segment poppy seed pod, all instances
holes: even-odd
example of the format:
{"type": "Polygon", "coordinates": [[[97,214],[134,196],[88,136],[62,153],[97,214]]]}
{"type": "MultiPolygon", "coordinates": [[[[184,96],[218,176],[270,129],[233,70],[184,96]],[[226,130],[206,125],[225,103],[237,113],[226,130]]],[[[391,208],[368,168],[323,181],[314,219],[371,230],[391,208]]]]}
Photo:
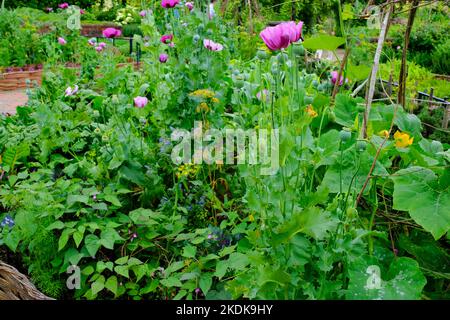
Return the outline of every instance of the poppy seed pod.
{"type": "Polygon", "coordinates": [[[295,44],[293,48],[294,50],[294,54],[298,56],[304,56],[305,54],[305,50],[302,44],[295,44]]]}
{"type": "Polygon", "coordinates": [[[268,56],[267,52],[263,50],[258,50],[256,54],[257,58],[261,60],[265,60],[268,56]]]}
{"type": "Polygon", "coordinates": [[[358,152],[362,152],[366,150],[367,144],[367,142],[362,140],[358,140],[360,141],[357,141],[356,148],[358,152]]]}
{"type": "Polygon", "coordinates": [[[351,136],[351,132],[346,130],[341,130],[339,133],[340,140],[343,142],[348,142],[346,141],[350,140],[351,136]]]}

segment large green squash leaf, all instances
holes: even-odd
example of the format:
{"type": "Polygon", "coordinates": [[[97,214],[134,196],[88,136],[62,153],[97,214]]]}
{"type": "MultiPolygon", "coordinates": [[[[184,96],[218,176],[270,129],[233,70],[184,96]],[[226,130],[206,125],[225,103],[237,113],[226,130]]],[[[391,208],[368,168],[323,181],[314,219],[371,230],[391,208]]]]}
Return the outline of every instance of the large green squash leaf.
{"type": "Polygon", "coordinates": [[[417,262],[410,258],[402,257],[394,260],[390,266],[387,272],[382,270],[374,257],[362,257],[350,266],[349,273],[350,280],[346,296],[349,300],[407,300],[420,299],[421,293],[426,283],[426,278],[422,273],[417,262]]]}
{"type": "Polygon", "coordinates": [[[357,104],[365,101],[361,98],[353,98],[347,95],[343,94],[337,94],[335,100],[335,106],[333,110],[335,114],[336,118],[335,122],[343,126],[347,127],[351,127],[354,125],[356,117],[358,116],[358,111],[357,104]]]}
{"type": "Polygon", "coordinates": [[[320,49],[333,51],[337,49],[337,48],[345,43],[345,38],[341,37],[337,37],[323,34],[312,38],[307,39],[302,43],[305,48],[313,50],[318,50],[320,49]]]}
{"type": "MultiPolygon", "coordinates": [[[[321,186],[326,186],[329,190],[330,193],[337,193],[341,191],[340,183],[342,183],[342,192],[347,192],[347,190],[358,192],[360,191],[366,179],[374,159],[373,157],[366,152],[360,154],[360,163],[358,166],[358,161],[351,149],[344,150],[342,165],[340,159],[336,159],[335,163],[328,168],[322,181],[321,186]]],[[[374,175],[387,175],[388,173],[382,164],[378,160],[372,173],[374,175]]],[[[372,180],[366,189],[365,192],[369,191],[372,185],[372,180]]]]}
{"type": "Polygon", "coordinates": [[[438,178],[432,170],[420,167],[412,167],[407,169],[399,170],[392,178],[394,182],[393,208],[399,210],[408,211],[411,217],[426,230],[431,233],[436,240],[443,236],[450,228],[450,187],[439,184],[438,178]]]}

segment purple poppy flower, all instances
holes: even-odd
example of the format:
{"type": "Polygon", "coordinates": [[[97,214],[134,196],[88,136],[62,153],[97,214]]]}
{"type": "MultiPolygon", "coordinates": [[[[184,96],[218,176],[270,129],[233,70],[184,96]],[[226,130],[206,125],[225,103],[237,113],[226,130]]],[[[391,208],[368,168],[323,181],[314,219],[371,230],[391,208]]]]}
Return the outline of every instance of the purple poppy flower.
{"type": "Polygon", "coordinates": [[[178,3],[179,5],[179,0],[162,0],[161,3],[162,7],[167,8],[172,8],[176,6],[178,3]]]}
{"type": "Polygon", "coordinates": [[[291,43],[296,42],[302,38],[302,32],[303,22],[301,21],[297,24],[293,21],[285,22],[273,27],[267,27],[260,33],[260,37],[261,37],[268,48],[273,51],[280,50],[288,47],[291,43]]]}
{"type": "Polygon", "coordinates": [[[159,60],[161,63],[166,63],[169,57],[167,54],[163,53],[161,55],[160,53],[159,60]]]}
{"type": "Polygon", "coordinates": [[[173,39],[173,35],[171,34],[167,35],[163,35],[160,39],[161,42],[165,44],[167,44],[171,43],[173,39]]]}
{"type": "Polygon", "coordinates": [[[103,36],[107,38],[115,38],[121,36],[122,33],[121,30],[114,28],[110,28],[112,27],[108,28],[107,28],[102,31],[103,36]]]}

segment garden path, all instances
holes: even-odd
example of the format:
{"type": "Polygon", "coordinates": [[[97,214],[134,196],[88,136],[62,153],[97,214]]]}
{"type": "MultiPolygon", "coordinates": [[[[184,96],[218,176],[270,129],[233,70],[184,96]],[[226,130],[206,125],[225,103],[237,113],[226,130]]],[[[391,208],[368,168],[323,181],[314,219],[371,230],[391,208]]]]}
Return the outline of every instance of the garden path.
{"type": "Polygon", "coordinates": [[[16,111],[16,107],[18,106],[22,106],[26,104],[28,100],[28,98],[24,89],[20,90],[6,91],[0,91],[0,113],[5,113],[14,114],[16,111]]]}

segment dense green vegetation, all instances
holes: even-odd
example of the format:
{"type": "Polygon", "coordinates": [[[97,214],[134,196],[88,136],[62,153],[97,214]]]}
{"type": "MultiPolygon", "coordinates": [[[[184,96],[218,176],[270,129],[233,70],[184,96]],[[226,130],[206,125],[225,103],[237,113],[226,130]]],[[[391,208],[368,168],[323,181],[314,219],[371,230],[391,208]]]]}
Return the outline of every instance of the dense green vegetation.
{"type": "MultiPolygon", "coordinates": [[[[259,1],[261,13],[252,21],[255,34],[249,34],[245,6],[240,21],[233,12],[238,1],[228,1],[222,17],[220,3],[216,4],[216,15],[210,19],[205,12],[207,1],[196,1],[192,11],[181,2],[175,8],[164,8],[159,0],[124,7],[134,12],[139,32],[130,32],[142,47],[142,62],[138,71],[131,65],[119,68],[117,64],[128,58],[114,46],[112,39],[93,41],[63,27],[67,12],[44,13],[45,19],[62,22],[38,41],[30,42],[37,34],[41,13],[30,9],[0,10],[0,37],[7,45],[0,47],[0,67],[45,62],[43,85],[29,89],[30,101],[12,116],[0,115],[0,259],[20,264],[40,290],[55,298],[90,299],[449,299],[450,159],[448,131],[440,128],[444,108],[431,112],[421,103],[396,104],[396,89],[390,95],[382,85],[375,88],[382,99],[373,102],[368,120],[367,137],[362,135],[363,118],[366,111],[365,92],[354,92],[370,74],[376,45],[369,40],[380,31],[370,29],[354,17],[366,2],[307,1],[271,8],[275,1],[259,1]],[[268,174],[262,174],[268,163],[253,164],[248,157],[243,163],[178,163],[172,154],[181,141],[174,134],[178,128],[190,131],[200,124],[209,136],[229,130],[264,130],[279,137],[268,144],[257,140],[258,152],[277,147],[279,168],[268,174]],[[315,59],[316,50],[336,51],[347,43],[353,47],[340,84],[338,77],[341,62],[315,59]],[[80,289],[70,290],[66,285],[69,266],[80,267],[80,289]],[[266,21],[294,19],[296,23],[279,25],[276,33],[267,35],[266,21]],[[81,65],[79,69],[67,68],[68,61],[81,65]],[[27,21],[22,12],[35,13],[27,21]],[[425,122],[441,130],[427,130],[425,122]],[[297,21],[305,20],[303,31],[297,21]],[[17,38],[14,50],[8,50],[17,38]]],[[[433,86],[437,95],[448,96],[449,82],[433,78],[437,69],[420,67],[422,46],[412,39],[407,84],[407,97],[433,86]]],[[[384,47],[379,77],[399,79],[399,54],[395,49],[399,38],[384,47]]],[[[445,71],[445,61],[438,57],[448,55],[448,33],[441,33],[427,52],[445,71]]],[[[436,21],[448,21],[443,5],[430,13],[436,21]]],[[[428,37],[432,32],[416,28],[411,39],[428,37]]],[[[407,16],[409,5],[396,4],[399,18],[407,16]]],[[[117,3],[118,10],[106,20],[117,21],[117,11],[124,6],[117,3]]],[[[96,20],[95,7],[85,13],[96,20]]],[[[424,23],[421,11],[417,23],[424,23]]]]}

